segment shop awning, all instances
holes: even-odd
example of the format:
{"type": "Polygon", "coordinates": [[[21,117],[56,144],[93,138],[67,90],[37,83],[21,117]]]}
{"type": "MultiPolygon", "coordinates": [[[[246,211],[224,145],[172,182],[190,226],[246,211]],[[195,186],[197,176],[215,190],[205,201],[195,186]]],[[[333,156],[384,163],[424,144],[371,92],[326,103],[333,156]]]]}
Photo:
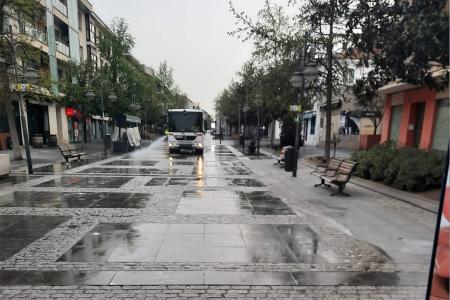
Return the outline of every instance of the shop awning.
{"type": "Polygon", "coordinates": [[[106,116],[104,117],[96,115],[92,115],[91,118],[95,120],[98,120],[111,121],[111,117],[106,117],[106,116]]]}
{"type": "Polygon", "coordinates": [[[141,124],[141,118],[134,116],[126,114],[124,114],[126,122],[134,123],[139,124],[141,124]]]}
{"type": "Polygon", "coordinates": [[[308,112],[304,112],[302,116],[303,116],[303,119],[307,119],[312,118],[312,117],[317,115],[317,112],[315,111],[306,111],[308,112]]]}

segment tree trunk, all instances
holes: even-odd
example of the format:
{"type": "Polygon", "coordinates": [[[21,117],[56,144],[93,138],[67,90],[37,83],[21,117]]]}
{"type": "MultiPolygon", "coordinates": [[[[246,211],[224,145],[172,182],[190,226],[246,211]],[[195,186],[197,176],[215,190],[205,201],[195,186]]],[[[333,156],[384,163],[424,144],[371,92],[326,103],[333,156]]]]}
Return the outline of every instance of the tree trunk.
{"type": "Polygon", "coordinates": [[[377,132],[378,124],[377,125],[377,120],[375,119],[376,120],[372,120],[374,128],[373,135],[374,136],[376,136],[377,132]]]}
{"type": "Polygon", "coordinates": [[[19,140],[13,108],[11,99],[10,86],[9,78],[5,68],[1,66],[0,71],[0,101],[4,104],[7,116],[10,135],[13,146],[13,160],[22,160],[21,146],[20,145],[19,140]]]}
{"type": "Polygon", "coordinates": [[[330,16],[329,31],[329,35],[327,43],[327,65],[326,88],[326,123],[325,146],[325,151],[324,155],[327,160],[330,158],[331,138],[331,106],[333,94],[333,84],[332,79],[333,55],[333,44],[334,36],[333,38],[334,14],[334,9],[335,1],[330,1],[331,9],[330,16]]]}
{"type": "Polygon", "coordinates": [[[276,128],[276,120],[274,120],[276,119],[272,120],[271,125],[271,133],[270,144],[272,150],[274,147],[274,143],[276,128]]]}

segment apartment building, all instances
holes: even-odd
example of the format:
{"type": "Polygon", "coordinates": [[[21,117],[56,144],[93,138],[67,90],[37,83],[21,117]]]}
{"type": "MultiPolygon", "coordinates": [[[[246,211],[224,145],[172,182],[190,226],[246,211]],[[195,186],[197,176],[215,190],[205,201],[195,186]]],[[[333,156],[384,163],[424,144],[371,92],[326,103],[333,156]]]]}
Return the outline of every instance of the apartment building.
{"type": "MultiPolygon", "coordinates": [[[[77,111],[77,108],[66,108],[51,101],[50,95],[61,96],[57,82],[65,77],[70,62],[79,63],[88,59],[100,65],[102,61],[97,46],[98,36],[102,30],[108,30],[106,25],[93,11],[92,4],[86,0],[40,0],[41,10],[33,24],[15,19],[6,19],[5,26],[11,26],[14,36],[21,39],[25,38],[39,53],[38,60],[30,63],[35,64],[40,74],[49,74],[52,81],[50,91],[41,88],[34,99],[27,102],[28,121],[30,137],[34,134],[43,134],[45,144],[49,135],[56,135],[59,142],[80,142],[86,139],[86,129],[79,118],[82,112],[77,111]]],[[[13,92],[13,103],[15,103],[16,115],[18,116],[18,97],[13,92]]],[[[99,126],[103,118],[96,116],[99,122],[94,127],[96,132],[102,132],[99,126]]],[[[16,122],[20,131],[20,121],[18,117],[16,122]]],[[[99,137],[97,133],[93,136],[99,137]]]]}

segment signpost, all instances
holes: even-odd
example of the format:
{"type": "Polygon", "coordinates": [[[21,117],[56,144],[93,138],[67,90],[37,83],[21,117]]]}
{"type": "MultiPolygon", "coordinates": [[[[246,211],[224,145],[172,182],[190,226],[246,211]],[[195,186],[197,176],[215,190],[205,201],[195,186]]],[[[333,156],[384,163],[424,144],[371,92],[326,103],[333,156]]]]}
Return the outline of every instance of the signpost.
{"type": "Polygon", "coordinates": [[[300,113],[302,109],[302,106],[300,105],[290,105],[289,107],[289,111],[291,112],[295,112],[300,113]]]}

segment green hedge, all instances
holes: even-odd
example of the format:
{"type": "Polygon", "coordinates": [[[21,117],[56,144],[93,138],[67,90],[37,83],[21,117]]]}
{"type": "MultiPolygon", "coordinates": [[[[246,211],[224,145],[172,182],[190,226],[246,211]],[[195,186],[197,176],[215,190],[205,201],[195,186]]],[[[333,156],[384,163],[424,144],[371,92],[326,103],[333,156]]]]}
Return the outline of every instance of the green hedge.
{"type": "Polygon", "coordinates": [[[439,154],[435,153],[408,147],[399,148],[392,142],[388,142],[376,146],[366,151],[358,151],[352,154],[352,160],[359,162],[355,174],[360,177],[376,181],[382,181],[386,184],[391,185],[399,189],[411,191],[421,191],[440,186],[444,170],[444,162],[442,158],[439,154]]]}

